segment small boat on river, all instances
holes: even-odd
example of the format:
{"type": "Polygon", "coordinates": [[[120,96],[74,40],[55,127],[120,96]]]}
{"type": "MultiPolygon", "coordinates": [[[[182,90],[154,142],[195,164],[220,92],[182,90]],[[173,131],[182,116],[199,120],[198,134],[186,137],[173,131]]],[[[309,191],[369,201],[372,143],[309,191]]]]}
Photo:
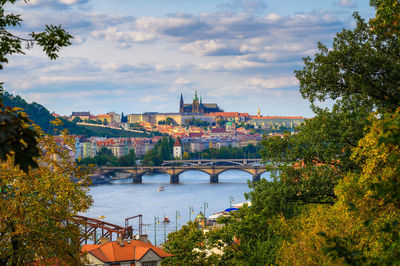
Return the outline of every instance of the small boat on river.
{"type": "Polygon", "coordinates": [[[160,191],[164,191],[166,189],[162,186],[158,187],[157,191],[160,192],[160,191]]]}
{"type": "Polygon", "coordinates": [[[170,221],[168,217],[164,217],[163,222],[164,223],[169,223],[170,221]]]}

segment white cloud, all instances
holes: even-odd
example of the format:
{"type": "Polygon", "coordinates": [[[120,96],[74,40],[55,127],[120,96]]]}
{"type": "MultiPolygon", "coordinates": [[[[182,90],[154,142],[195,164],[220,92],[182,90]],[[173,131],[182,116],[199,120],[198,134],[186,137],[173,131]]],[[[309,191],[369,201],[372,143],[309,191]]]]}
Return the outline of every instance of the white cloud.
{"type": "Polygon", "coordinates": [[[335,0],[335,4],[336,6],[347,7],[355,7],[356,5],[355,1],[353,0],[337,0],[336,2],[335,0]]]}
{"type": "Polygon", "coordinates": [[[262,67],[266,65],[258,62],[254,62],[243,59],[236,59],[226,62],[216,61],[210,62],[206,64],[200,64],[198,68],[199,69],[203,70],[216,71],[231,71],[242,70],[248,68],[253,68],[262,67]]]}
{"type": "Polygon", "coordinates": [[[151,40],[155,39],[155,35],[151,33],[137,32],[134,31],[126,32],[119,31],[116,27],[109,27],[105,30],[100,30],[94,31],[90,34],[94,37],[104,39],[110,42],[117,43],[118,43],[121,48],[125,48],[130,46],[131,43],[145,42],[151,40]]]}
{"type": "Polygon", "coordinates": [[[251,78],[246,81],[246,84],[255,87],[267,89],[275,89],[289,87],[296,86],[299,84],[297,79],[294,77],[273,77],[265,79],[256,77],[255,78],[251,78]]]}
{"type": "Polygon", "coordinates": [[[175,84],[180,85],[188,85],[193,83],[189,80],[182,77],[179,78],[175,80],[175,84]]]}
{"type": "Polygon", "coordinates": [[[226,45],[219,43],[218,43],[214,40],[197,40],[197,41],[190,43],[187,44],[181,47],[180,50],[185,52],[189,52],[193,53],[197,55],[204,55],[211,54],[218,51],[226,48],[226,45]]]}
{"type": "Polygon", "coordinates": [[[17,4],[20,6],[25,6],[35,8],[56,8],[58,9],[76,5],[80,5],[85,4],[90,0],[31,0],[26,3],[23,1],[21,1],[17,4]]]}

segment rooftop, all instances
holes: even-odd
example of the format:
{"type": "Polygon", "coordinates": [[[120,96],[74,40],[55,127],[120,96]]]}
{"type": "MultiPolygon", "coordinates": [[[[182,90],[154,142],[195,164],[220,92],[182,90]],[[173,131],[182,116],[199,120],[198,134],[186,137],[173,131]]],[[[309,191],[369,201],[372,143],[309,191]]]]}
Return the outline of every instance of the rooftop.
{"type": "Polygon", "coordinates": [[[82,248],[82,252],[87,252],[104,262],[113,263],[113,262],[132,261],[137,261],[141,259],[145,254],[151,250],[155,252],[159,256],[162,258],[168,257],[173,255],[164,251],[163,250],[152,245],[138,240],[130,240],[126,241],[123,241],[123,245],[115,241],[109,242],[105,244],[101,245],[84,245],[82,248]]]}

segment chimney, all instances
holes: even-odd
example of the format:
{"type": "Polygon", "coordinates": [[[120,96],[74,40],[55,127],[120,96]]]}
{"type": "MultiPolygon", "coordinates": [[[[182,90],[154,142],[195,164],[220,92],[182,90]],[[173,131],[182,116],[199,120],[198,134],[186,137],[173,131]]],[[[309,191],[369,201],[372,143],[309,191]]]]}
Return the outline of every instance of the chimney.
{"type": "Polygon", "coordinates": [[[109,239],[106,237],[101,237],[100,240],[100,244],[103,245],[104,245],[109,242],[109,239]]]}
{"type": "Polygon", "coordinates": [[[119,236],[117,238],[117,242],[120,246],[124,247],[124,242],[123,237],[119,236]]]}
{"type": "Polygon", "coordinates": [[[139,236],[139,241],[141,241],[145,243],[149,243],[148,236],[147,234],[143,234],[139,236]]]}

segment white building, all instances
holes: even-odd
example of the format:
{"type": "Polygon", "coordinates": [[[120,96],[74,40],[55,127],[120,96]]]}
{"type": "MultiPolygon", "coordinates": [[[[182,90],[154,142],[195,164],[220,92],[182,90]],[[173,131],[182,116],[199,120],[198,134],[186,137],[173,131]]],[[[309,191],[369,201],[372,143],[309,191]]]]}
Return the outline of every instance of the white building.
{"type": "Polygon", "coordinates": [[[182,159],[182,146],[179,140],[177,139],[175,142],[175,143],[173,147],[173,157],[176,158],[182,159]]]}

